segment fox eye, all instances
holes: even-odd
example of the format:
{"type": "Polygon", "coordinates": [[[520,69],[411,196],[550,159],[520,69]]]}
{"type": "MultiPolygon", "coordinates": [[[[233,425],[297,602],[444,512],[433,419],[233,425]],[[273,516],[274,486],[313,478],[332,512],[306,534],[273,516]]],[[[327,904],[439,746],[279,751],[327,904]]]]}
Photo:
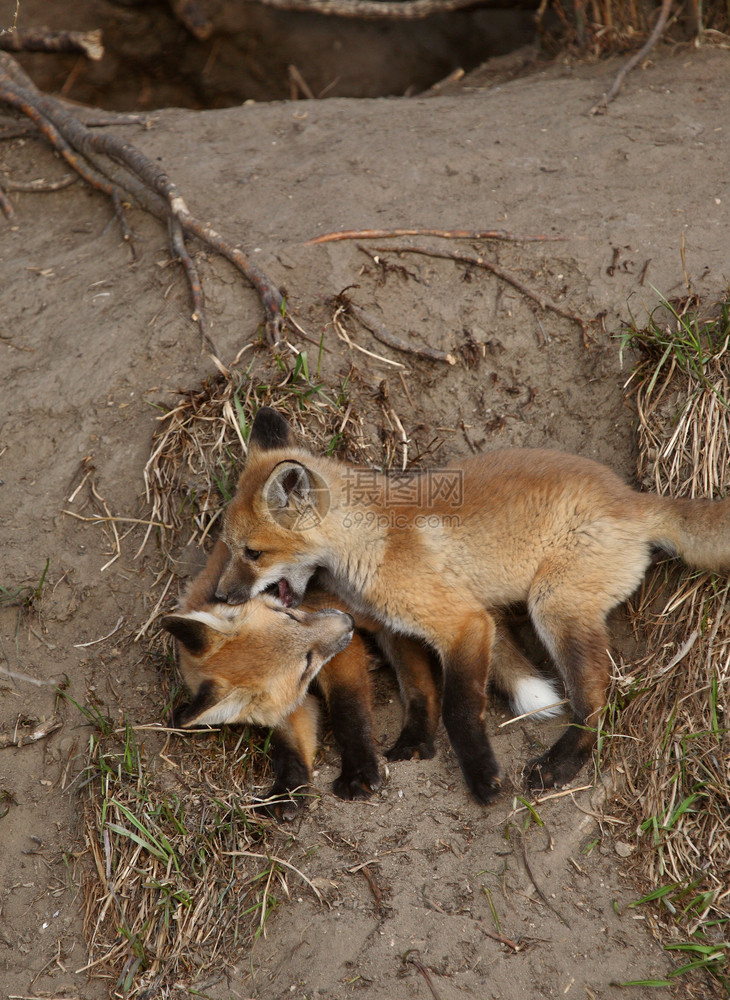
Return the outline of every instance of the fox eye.
{"type": "Polygon", "coordinates": [[[254,550],[248,547],[244,547],[244,553],[247,559],[254,561],[258,560],[262,553],[260,550],[254,550]]]}

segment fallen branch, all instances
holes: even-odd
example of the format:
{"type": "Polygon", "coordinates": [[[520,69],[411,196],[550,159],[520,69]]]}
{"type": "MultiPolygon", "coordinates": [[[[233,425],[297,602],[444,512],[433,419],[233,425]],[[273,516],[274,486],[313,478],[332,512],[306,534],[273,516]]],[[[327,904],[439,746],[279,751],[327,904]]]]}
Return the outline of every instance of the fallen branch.
{"type": "Polygon", "coordinates": [[[193,315],[202,333],[216,350],[207,334],[201,284],[185,243],[185,235],[192,235],[230,261],[254,287],[264,308],[266,339],[273,345],[280,340],[284,324],[282,295],[266,275],[214,229],[191,214],[179,190],[164,170],[131,144],[111,134],[95,132],[67,111],[57,99],[41,93],[12,58],[0,52],[0,99],[31,119],[46,139],[85,181],[107,195],[111,200],[126,239],[131,242],[133,235],[125,217],[124,205],[131,201],[169,225],[172,252],[183,264],[193,300],[193,315]]]}
{"type": "Polygon", "coordinates": [[[58,716],[54,716],[44,722],[37,725],[35,729],[28,733],[19,733],[16,726],[16,732],[11,736],[0,736],[0,749],[4,749],[10,747],[21,747],[30,743],[36,742],[49,736],[63,725],[58,716]]]}
{"type": "Polygon", "coordinates": [[[524,834],[520,835],[523,862],[528,876],[538,895],[542,902],[556,915],[563,925],[569,929],[570,925],[557,908],[552,904],[543,891],[537,881],[528,860],[524,834]]]}
{"type": "Polygon", "coordinates": [[[396,335],[388,331],[386,327],[370,314],[350,301],[347,308],[355,316],[366,326],[377,340],[403,353],[408,353],[434,361],[445,362],[450,365],[454,365],[457,361],[453,355],[425,345],[411,345],[396,335]]]}
{"type": "Polygon", "coordinates": [[[465,263],[488,270],[502,280],[510,284],[524,295],[534,301],[544,310],[553,312],[579,325],[582,331],[583,343],[585,348],[591,340],[588,325],[580,316],[553,303],[550,299],[535,292],[515,276],[498,265],[478,255],[457,251],[439,250],[434,248],[413,246],[404,244],[395,246],[383,247],[375,247],[380,252],[413,253],[453,260],[457,262],[465,263]]]}
{"type": "Polygon", "coordinates": [[[4,33],[0,32],[0,50],[18,52],[34,52],[61,53],[80,52],[93,61],[99,61],[104,55],[104,48],[102,42],[102,31],[98,29],[86,32],[72,31],[54,31],[43,28],[35,29],[15,29],[4,33]]]}
{"type": "Polygon", "coordinates": [[[521,235],[499,230],[446,230],[426,228],[422,229],[410,229],[378,230],[355,230],[330,232],[310,239],[305,242],[305,246],[337,241],[357,239],[377,239],[398,238],[406,236],[431,236],[449,239],[486,239],[516,242],[536,242],[561,241],[565,237],[545,235],[521,235]]]}
{"type": "Polygon", "coordinates": [[[669,16],[672,0],[662,0],[662,4],[658,18],[654,28],[644,46],[628,60],[616,76],[610,89],[591,110],[591,114],[595,115],[604,112],[611,101],[616,97],[620,90],[625,78],[632,69],[646,57],[653,48],[663,32],[669,16]]]}
{"type": "Polygon", "coordinates": [[[415,20],[469,8],[488,7],[502,7],[534,9],[538,6],[533,0],[465,0],[401,0],[391,2],[376,0],[245,0],[245,2],[253,2],[275,9],[311,12],[322,15],[366,19],[382,19],[415,20]]]}

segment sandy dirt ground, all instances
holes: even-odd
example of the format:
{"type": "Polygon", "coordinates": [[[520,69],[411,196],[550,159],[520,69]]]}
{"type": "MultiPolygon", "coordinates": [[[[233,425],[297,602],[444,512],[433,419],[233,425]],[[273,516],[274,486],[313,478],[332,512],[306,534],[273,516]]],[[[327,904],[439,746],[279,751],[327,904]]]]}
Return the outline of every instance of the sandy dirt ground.
{"type": "MultiPolygon", "coordinates": [[[[601,459],[629,478],[634,478],[633,413],[617,336],[631,313],[642,320],[659,298],[685,292],[682,253],[694,289],[709,302],[727,291],[730,214],[730,56],[726,50],[683,48],[663,52],[633,77],[605,116],[588,114],[620,66],[555,67],[501,85],[432,98],[259,104],[207,112],[164,110],[122,134],[167,167],[194,211],[244,248],[287,293],[288,307],[316,343],[324,331],[323,380],[340,385],[353,363],[352,399],[380,461],[383,384],[411,442],[410,455],[432,447],[430,463],[502,445],[551,445],[601,459]],[[351,241],[304,247],[306,239],[334,229],[416,227],[499,229],[563,237],[552,243],[449,244],[496,261],[535,291],[592,322],[586,346],[577,324],[543,309],[487,272],[435,258],[380,253],[409,273],[385,273],[351,241]],[[397,354],[351,322],[352,341],[405,367],[398,368],[346,346],[333,330],[331,297],[347,287],[351,298],[404,339],[456,352],[454,367],[397,354]]],[[[159,410],[215,370],[190,317],[188,291],[158,223],[133,212],[139,259],[133,262],[105,198],[78,183],[54,194],[11,194],[18,218],[0,222],[0,434],[1,586],[10,593],[44,587],[30,613],[4,601],[0,611],[0,734],[11,736],[22,721],[60,716],[62,728],[38,743],[0,749],[0,996],[98,998],[112,995],[115,981],[87,971],[79,882],[94,877],[80,821],[83,795],[78,778],[90,731],[68,702],[57,704],[55,685],[67,677],[72,698],[143,723],[161,720],[166,696],[146,639],[133,640],[152,614],[159,557],[152,537],[138,555],[145,528],[126,523],[116,561],[104,528],[70,516],[99,510],[82,475],[93,465],[95,489],[114,516],[146,517],[142,476],[159,410]]],[[[558,726],[531,722],[497,730],[506,713],[497,705],[488,724],[508,779],[501,797],[486,810],[470,799],[443,731],[435,760],[383,764],[384,788],[367,803],[342,803],[330,793],[337,753],[326,742],[313,783],[318,796],[301,819],[279,834],[278,851],[319,887],[324,905],[297,878],[252,949],[198,988],[211,997],[425,998],[609,997],[614,982],[663,976],[672,964],[652,935],[646,911],[626,908],[643,891],[626,878],[631,831],[596,816],[611,809],[601,784],[541,804],[542,827],[525,824],[519,801],[521,767],[558,726]],[[517,952],[496,939],[491,897],[503,936],[522,945],[517,952]]],[[[259,333],[259,301],[223,261],[201,251],[196,254],[206,291],[211,335],[226,364],[259,333]]],[[[4,179],[55,178],[66,172],[60,161],[34,140],[0,144],[0,173],[4,179]]],[[[386,747],[399,730],[398,696],[385,674],[378,677],[375,736],[386,747]]],[[[697,981],[676,994],[713,997],[711,985],[697,981]]],[[[180,548],[180,585],[199,555],[180,548]]],[[[627,995],[664,998],[670,991],[636,988],[627,995]]],[[[594,774],[585,768],[574,785],[593,786],[594,774]]],[[[170,609],[177,595],[169,591],[159,610],[170,609]]]]}

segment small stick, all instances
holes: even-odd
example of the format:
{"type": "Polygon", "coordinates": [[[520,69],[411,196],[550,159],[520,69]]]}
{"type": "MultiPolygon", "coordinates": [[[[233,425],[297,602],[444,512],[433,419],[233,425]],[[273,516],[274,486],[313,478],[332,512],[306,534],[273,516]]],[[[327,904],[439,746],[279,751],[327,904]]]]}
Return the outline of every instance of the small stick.
{"type": "MultiPolygon", "coordinates": [[[[66,514],[84,522],[95,523],[102,523],[117,522],[146,525],[168,529],[172,529],[175,526],[159,521],[127,517],[103,516],[102,515],[84,516],[72,511],[63,509],[62,513],[66,514]]],[[[83,481],[78,488],[80,489],[83,484],[83,481]]]]}
{"type": "Polygon", "coordinates": [[[502,728],[521,720],[537,714],[541,712],[553,709],[569,703],[569,699],[565,698],[553,703],[547,706],[526,712],[511,718],[499,724],[498,728],[502,728]]]}
{"type": "Polygon", "coordinates": [[[503,230],[447,230],[428,228],[417,228],[413,229],[374,230],[361,230],[335,231],[312,238],[304,242],[305,246],[337,241],[357,239],[379,239],[398,238],[406,236],[431,236],[449,239],[489,239],[514,242],[536,242],[561,241],[565,238],[561,236],[537,235],[523,235],[507,232],[503,230]]]}
{"type": "Polygon", "coordinates": [[[339,318],[340,314],[344,312],[346,307],[342,305],[338,307],[333,319],[333,324],[339,338],[343,340],[351,349],[355,349],[370,357],[402,370],[405,366],[401,363],[377,354],[368,350],[351,340],[339,318]]]}
{"type": "Polygon", "coordinates": [[[603,113],[609,104],[618,94],[623,84],[625,78],[632,69],[646,57],[653,48],[664,30],[669,16],[672,0],[662,0],[662,6],[655,26],[644,46],[628,60],[616,76],[610,89],[589,112],[593,115],[603,113]]]}
{"type": "Polygon", "coordinates": [[[416,355],[431,360],[445,362],[453,366],[456,362],[454,355],[426,346],[411,346],[401,338],[387,330],[378,320],[354,303],[350,302],[348,308],[370,331],[379,341],[399,351],[416,355]]]}
{"type": "Polygon", "coordinates": [[[324,901],[322,895],[314,884],[299,869],[289,862],[276,856],[252,852],[245,850],[234,850],[221,852],[228,856],[242,856],[257,859],[265,860],[279,864],[296,874],[308,885],[320,902],[324,901]]]}
{"type": "Polygon", "coordinates": [[[4,749],[10,747],[21,747],[30,743],[36,742],[49,736],[63,725],[58,716],[54,716],[40,724],[30,733],[17,734],[13,736],[0,736],[0,749],[4,749]]]}
{"type": "Polygon", "coordinates": [[[123,616],[120,616],[114,628],[106,635],[94,640],[84,643],[74,644],[74,648],[85,648],[102,642],[109,638],[117,632],[124,620],[123,616]]]}
{"type": "Polygon", "coordinates": [[[542,902],[551,910],[566,927],[570,927],[569,923],[562,915],[550,902],[537,882],[533,873],[527,857],[526,846],[524,836],[521,836],[521,841],[523,862],[527,873],[542,902]]]}
{"type": "Polygon", "coordinates": [[[291,64],[288,68],[290,83],[291,100],[297,100],[297,95],[296,88],[300,89],[307,99],[314,100],[315,96],[311,89],[306,82],[298,69],[295,65],[291,64]]]}
{"type": "Polygon", "coordinates": [[[364,19],[381,19],[414,20],[468,8],[501,6],[502,0],[409,0],[405,2],[389,0],[254,0],[259,4],[275,9],[301,11],[327,16],[364,19]]]}
{"type": "Polygon", "coordinates": [[[580,316],[555,304],[550,300],[533,291],[515,276],[498,265],[491,262],[480,256],[456,251],[438,250],[434,248],[412,246],[404,244],[396,246],[376,248],[382,252],[413,253],[453,260],[488,270],[497,277],[513,286],[524,295],[537,303],[542,309],[551,311],[579,325],[582,331],[583,345],[587,348],[590,337],[587,325],[580,316]]]}
{"type": "Polygon", "coordinates": [[[7,219],[11,221],[16,218],[16,214],[10,201],[7,197],[3,188],[0,188],[0,208],[7,219]]]}
{"type": "Polygon", "coordinates": [[[41,29],[16,29],[5,33],[0,32],[0,50],[19,52],[39,52],[56,53],[81,52],[93,61],[99,61],[104,55],[101,28],[87,32],[71,31],[52,31],[41,29]]]}
{"type": "Polygon", "coordinates": [[[412,957],[411,952],[407,951],[403,957],[403,961],[414,965],[418,972],[422,975],[425,980],[434,999],[435,1000],[441,1000],[440,996],[435,987],[428,971],[425,966],[421,963],[419,959],[412,957]]]}
{"type": "Polygon", "coordinates": [[[490,931],[484,927],[480,927],[483,933],[492,939],[501,943],[502,943],[511,949],[516,953],[523,949],[524,945],[516,943],[516,942],[498,933],[490,931]]]}
{"type": "Polygon", "coordinates": [[[369,886],[378,908],[382,909],[384,905],[383,895],[375,880],[375,879],[367,863],[365,863],[359,867],[369,886]]]}
{"type": "Polygon", "coordinates": [[[48,181],[42,178],[31,181],[17,181],[9,179],[3,182],[3,186],[8,190],[33,193],[38,192],[53,192],[61,190],[75,183],[78,179],[78,175],[66,174],[54,181],[48,181]]]}

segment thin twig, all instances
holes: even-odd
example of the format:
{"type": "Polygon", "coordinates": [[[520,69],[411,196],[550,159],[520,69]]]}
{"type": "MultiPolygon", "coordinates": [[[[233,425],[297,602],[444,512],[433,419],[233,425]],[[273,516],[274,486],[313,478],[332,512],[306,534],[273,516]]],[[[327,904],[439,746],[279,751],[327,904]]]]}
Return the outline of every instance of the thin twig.
{"type": "Polygon", "coordinates": [[[380,230],[376,229],[364,230],[335,231],[306,240],[305,246],[337,241],[360,239],[379,239],[398,238],[406,236],[431,236],[449,239],[461,239],[476,240],[485,239],[515,242],[535,242],[562,241],[565,237],[553,235],[527,235],[511,233],[503,230],[446,230],[431,228],[380,230]]]}
{"type": "Polygon", "coordinates": [[[308,885],[320,902],[324,902],[322,895],[314,884],[293,864],[273,855],[268,855],[242,850],[222,852],[228,856],[243,856],[267,861],[282,865],[296,874],[308,885]]]}
{"type": "Polygon", "coordinates": [[[662,6],[655,26],[644,46],[628,60],[616,76],[610,89],[591,110],[591,114],[595,115],[604,112],[609,104],[618,94],[628,73],[649,54],[662,34],[667,22],[671,8],[672,0],[662,0],[662,6]]]}
{"type": "Polygon", "coordinates": [[[52,31],[45,29],[16,29],[5,33],[0,31],[0,50],[19,52],[39,52],[56,53],[81,52],[92,60],[99,61],[104,55],[101,28],[86,32],[76,31],[52,31]]]}
{"type": "MultiPolygon", "coordinates": [[[[265,6],[280,10],[291,10],[345,18],[415,20],[469,8],[489,7],[500,7],[504,0],[394,0],[382,0],[302,0],[244,0],[244,2],[255,2],[265,6]]],[[[530,6],[529,0],[515,0],[515,6],[519,6],[524,2],[526,7],[530,6]]]]}
{"type": "Polygon", "coordinates": [[[480,925],[480,930],[486,935],[492,939],[505,945],[511,949],[516,953],[523,949],[524,945],[516,942],[498,933],[491,931],[480,925]]]}
{"type": "Polygon", "coordinates": [[[56,715],[37,725],[35,729],[31,732],[18,734],[16,728],[16,734],[12,736],[0,736],[0,749],[4,749],[10,747],[21,747],[27,744],[36,742],[49,736],[62,726],[62,722],[56,715]]]}
{"type": "Polygon", "coordinates": [[[555,907],[550,902],[539,885],[533,873],[527,857],[526,844],[524,835],[520,835],[523,861],[526,871],[540,899],[558,918],[566,927],[570,927],[569,923],[555,907]]]}
{"type": "Polygon", "coordinates": [[[84,643],[74,644],[74,648],[85,648],[102,642],[109,638],[117,632],[124,620],[120,615],[114,628],[106,635],[94,640],[84,643]]]}
{"type": "Polygon", "coordinates": [[[56,180],[45,180],[43,177],[32,181],[20,181],[8,179],[3,181],[3,187],[7,190],[11,191],[30,192],[34,193],[39,192],[55,192],[63,189],[77,182],[79,176],[71,174],[66,174],[56,180]]]}
{"type": "Polygon", "coordinates": [[[420,960],[413,957],[413,952],[408,950],[403,957],[403,962],[412,964],[422,976],[426,982],[432,995],[435,1000],[441,1000],[440,995],[436,989],[430,976],[429,972],[420,960]]]}
{"type": "Polygon", "coordinates": [[[410,345],[401,338],[389,331],[386,327],[370,314],[354,303],[350,302],[348,308],[370,331],[379,341],[399,351],[412,354],[430,360],[444,362],[453,366],[457,361],[452,354],[438,350],[426,345],[410,345]]]}
{"type": "Polygon", "coordinates": [[[403,244],[395,246],[375,248],[381,252],[412,253],[448,259],[478,267],[489,271],[502,280],[510,284],[524,295],[538,304],[542,309],[553,312],[579,325],[582,332],[583,344],[586,348],[590,339],[588,325],[579,315],[557,305],[546,297],[536,293],[515,276],[501,267],[479,255],[456,251],[439,250],[435,248],[403,244]]]}

